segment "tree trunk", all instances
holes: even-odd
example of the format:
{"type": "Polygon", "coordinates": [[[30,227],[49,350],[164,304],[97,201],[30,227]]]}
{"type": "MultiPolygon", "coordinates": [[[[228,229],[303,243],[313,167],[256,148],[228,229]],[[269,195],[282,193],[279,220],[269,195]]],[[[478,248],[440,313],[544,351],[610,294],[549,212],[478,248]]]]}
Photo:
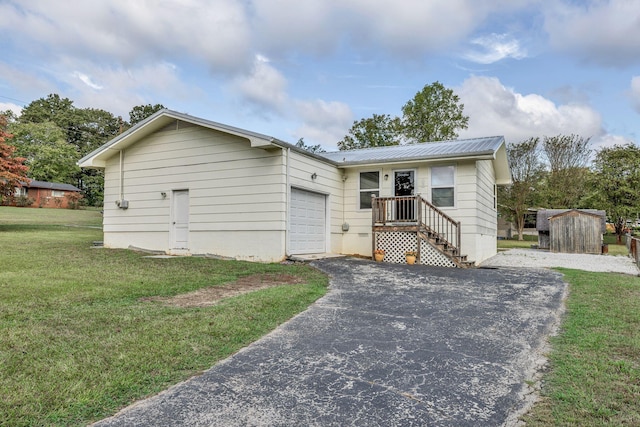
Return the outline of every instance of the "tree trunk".
{"type": "Polygon", "coordinates": [[[524,222],[524,215],[520,216],[517,217],[516,223],[518,231],[518,239],[519,241],[523,241],[524,240],[523,236],[524,222]]]}

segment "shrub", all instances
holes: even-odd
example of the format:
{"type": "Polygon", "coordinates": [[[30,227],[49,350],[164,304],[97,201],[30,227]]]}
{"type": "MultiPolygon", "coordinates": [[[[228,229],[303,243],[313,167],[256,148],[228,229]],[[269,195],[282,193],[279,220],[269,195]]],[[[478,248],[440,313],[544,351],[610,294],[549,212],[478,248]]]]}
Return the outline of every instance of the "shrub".
{"type": "Polygon", "coordinates": [[[34,199],[25,195],[22,195],[15,198],[15,200],[16,206],[21,207],[27,207],[32,205],[35,201],[34,199]]]}
{"type": "Polygon", "coordinates": [[[66,195],[67,199],[67,205],[68,209],[79,209],[83,204],[83,195],[77,192],[73,192],[66,195]]]}

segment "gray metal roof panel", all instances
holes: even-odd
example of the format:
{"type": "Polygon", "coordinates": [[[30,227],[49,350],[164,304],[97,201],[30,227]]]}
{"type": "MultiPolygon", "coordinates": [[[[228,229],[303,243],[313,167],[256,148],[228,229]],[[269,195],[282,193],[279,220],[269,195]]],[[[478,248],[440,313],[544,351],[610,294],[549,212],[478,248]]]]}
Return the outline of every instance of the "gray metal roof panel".
{"type": "Polygon", "coordinates": [[[31,180],[26,186],[30,188],[42,188],[63,191],[81,191],[80,189],[70,184],[60,183],[47,182],[43,181],[31,180]]]}
{"type": "Polygon", "coordinates": [[[601,228],[603,233],[606,232],[606,211],[602,210],[592,209],[541,209],[537,211],[536,220],[536,227],[537,231],[549,231],[550,229],[549,218],[561,214],[574,210],[591,214],[599,216],[601,219],[601,228]]]}
{"type": "Polygon", "coordinates": [[[320,154],[321,156],[333,161],[340,165],[401,161],[420,160],[460,157],[470,157],[484,155],[494,155],[496,151],[505,140],[501,135],[491,137],[424,143],[408,145],[402,145],[330,152],[320,154]]]}

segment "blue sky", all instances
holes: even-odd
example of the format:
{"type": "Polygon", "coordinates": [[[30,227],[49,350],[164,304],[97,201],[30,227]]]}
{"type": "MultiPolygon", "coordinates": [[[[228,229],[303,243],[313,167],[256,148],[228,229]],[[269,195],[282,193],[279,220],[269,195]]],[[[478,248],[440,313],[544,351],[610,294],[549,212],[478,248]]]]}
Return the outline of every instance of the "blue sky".
{"type": "Polygon", "coordinates": [[[593,147],[640,141],[640,6],[637,0],[187,0],[0,0],[0,28],[3,44],[0,60],[0,110],[16,110],[36,99],[55,93],[73,100],[77,107],[101,108],[127,119],[133,105],[160,103],[174,110],[266,134],[294,143],[302,136],[308,144],[321,144],[330,151],[355,121],[376,114],[400,115],[402,106],[427,84],[438,81],[457,92],[470,119],[468,129],[460,132],[460,137],[504,135],[509,143],[535,136],[574,134],[592,138],[593,147]]]}

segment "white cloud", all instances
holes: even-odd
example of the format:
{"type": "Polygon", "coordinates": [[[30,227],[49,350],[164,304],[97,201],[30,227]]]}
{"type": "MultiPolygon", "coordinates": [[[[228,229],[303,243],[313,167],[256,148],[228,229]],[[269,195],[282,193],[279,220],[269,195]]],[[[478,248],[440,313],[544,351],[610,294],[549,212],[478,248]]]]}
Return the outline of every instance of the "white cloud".
{"type": "Polygon", "coordinates": [[[295,102],[297,115],[304,123],[294,133],[296,140],[303,137],[308,145],[321,144],[326,150],[333,150],[337,149],[337,142],[343,138],[347,133],[352,124],[354,115],[349,106],[341,102],[329,102],[322,100],[315,100],[311,101],[299,101],[295,102]]]}
{"type": "Polygon", "coordinates": [[[471,77],[463,82],[462,86],[456,90],[465,108],[465,114],[469,116],[469,128],[460,133],[460,137],[474,137],[494,135],[504,135],[508,142],[516,142],[535,136],[551,136],[559,134],[576,134],[586,137],[603,135],[601,115],[587,104],[571,103],[558,105],[538,94],[524,95],[504,86],[497,78],[483,77],[471,77]]]}
{"type": "Polygon", "coordinates": [[[87,61],[79,61],[74,58],[63,57],[58,62],[51,64],[48,71],[50,75],[64,85],[65,91],[51,89],[49,93],[58,93],[73,100],[75,105],[80,108],[100,108],[128,119],[127,115],[133,106],[150,103],[154,104],[159,103],[171,108],[173,101],[190,97],[194,98],[198,96],[198,89],[191,87],[184,83],[179,73],[180,69],[169,63],[164,62],[143,64],[139,66],[126,68],[121,66],[107,67],[87,61]],[[86,70],[85,76],[93,76],[88,81],[99,81],[101,90],[96,90],[84,81],[76,74],[69,74],[64,70],[81,69],[86,70]]]}
{"type": "Polygon", "coordinates": [[[18,116],[21,114],[22,108],[22,107],[17,105],[13,103],[6,103],[0,102],[0,113],[5,112],[9,110],[13,112],[18,116]]]}
{"type": "Polygon", "coordinates": [[[603,134],[605,135],[597,136],[591,139],[590,143],[591,147],[594,150],[593,155],[602,148],[611,147],[618,145],[625,145],[630,143],[632,144],[635,142],[631,139],[623,136],[617,135],[607,134],[603,134]]]}
{"type": "Polygon", "coordinates": [[[490,14],[519,8],[536,0],[496,0],[489,2],[480,2],[476,0],[405,0],[401,1],[387,0],[259,0],[252,3],[252,16],[256,39],[263,49],[273,55],[292,50],[325,54],[341,48],[346,43],[352,43],[367,51],[381,51],[394,56],[412,56],[422,53],[445,50],[458,43],[478,28],[490,14]]]}
{"type": "Polygon", "coordinates": [[[199,0],[150,2],[122,0],[79,2],[72,0],[61,0],[54,2],[48,0],[14,1],[10,0],[0,3],[0,29],[7,33],[20,33],[24,39],[18,41],[24,49],[35,50],[42,45],[38,53],[45,56],[64,51],[68,54],[104,62],[115,60],[126,67],[147,60],[156,62],[169,58],[189,57],[193,60],[207,64],[212,71],[233,71],[245,66],[250,58],[250,31],[243,3],[232,0],[199,0]]]}
{"type": "Polygon", "coordinates": [[[518,40],[513,38],[506,34],[494,34],[496,33],[472,39],[470,43],[480,47],[482,51],[469,51],[462,56],[469,61],[484,64],[489,64],[494,63],[506,58],[522,59],[527,57],[527,53],[518,40]]]}
{"type": "Polygon", "coordinates": [[[561,51],[570,53],[588,62],[598,63],[608,65],[628,65],[640,62],[640,8],[637,2],[632,0],[586,0],[578,3],[560,2],[549,2],[546,7],[545,27],[549,35],[551,45],[561,51]]]}
{"type": "Polygon", "coordinates": [[[73,76],[79,79],[86,85],[92,89],[96,90],[100,90],[104,87],[100,85],[93,82],[89,76],[83,73],[76,71],[73,74],[73,76]]]}
{"type": "Polygon", "coordinates": [[[271,109],[281,113],[285,107],[288,100],[286,91],[287,87],[287,80],[276,68],[272,66],[267,58],[261,55],[257,55],[254,61],[253,69],[250,75],[235,80],[235,85],[243,97],[248,101],[262,108],[271,109]]]}
{"type": "Polygon", "coordinates": [[[631,95],[634,106],[636,110],[640,113],[640,76],[634,76],[631,81],[631,95]]]}

